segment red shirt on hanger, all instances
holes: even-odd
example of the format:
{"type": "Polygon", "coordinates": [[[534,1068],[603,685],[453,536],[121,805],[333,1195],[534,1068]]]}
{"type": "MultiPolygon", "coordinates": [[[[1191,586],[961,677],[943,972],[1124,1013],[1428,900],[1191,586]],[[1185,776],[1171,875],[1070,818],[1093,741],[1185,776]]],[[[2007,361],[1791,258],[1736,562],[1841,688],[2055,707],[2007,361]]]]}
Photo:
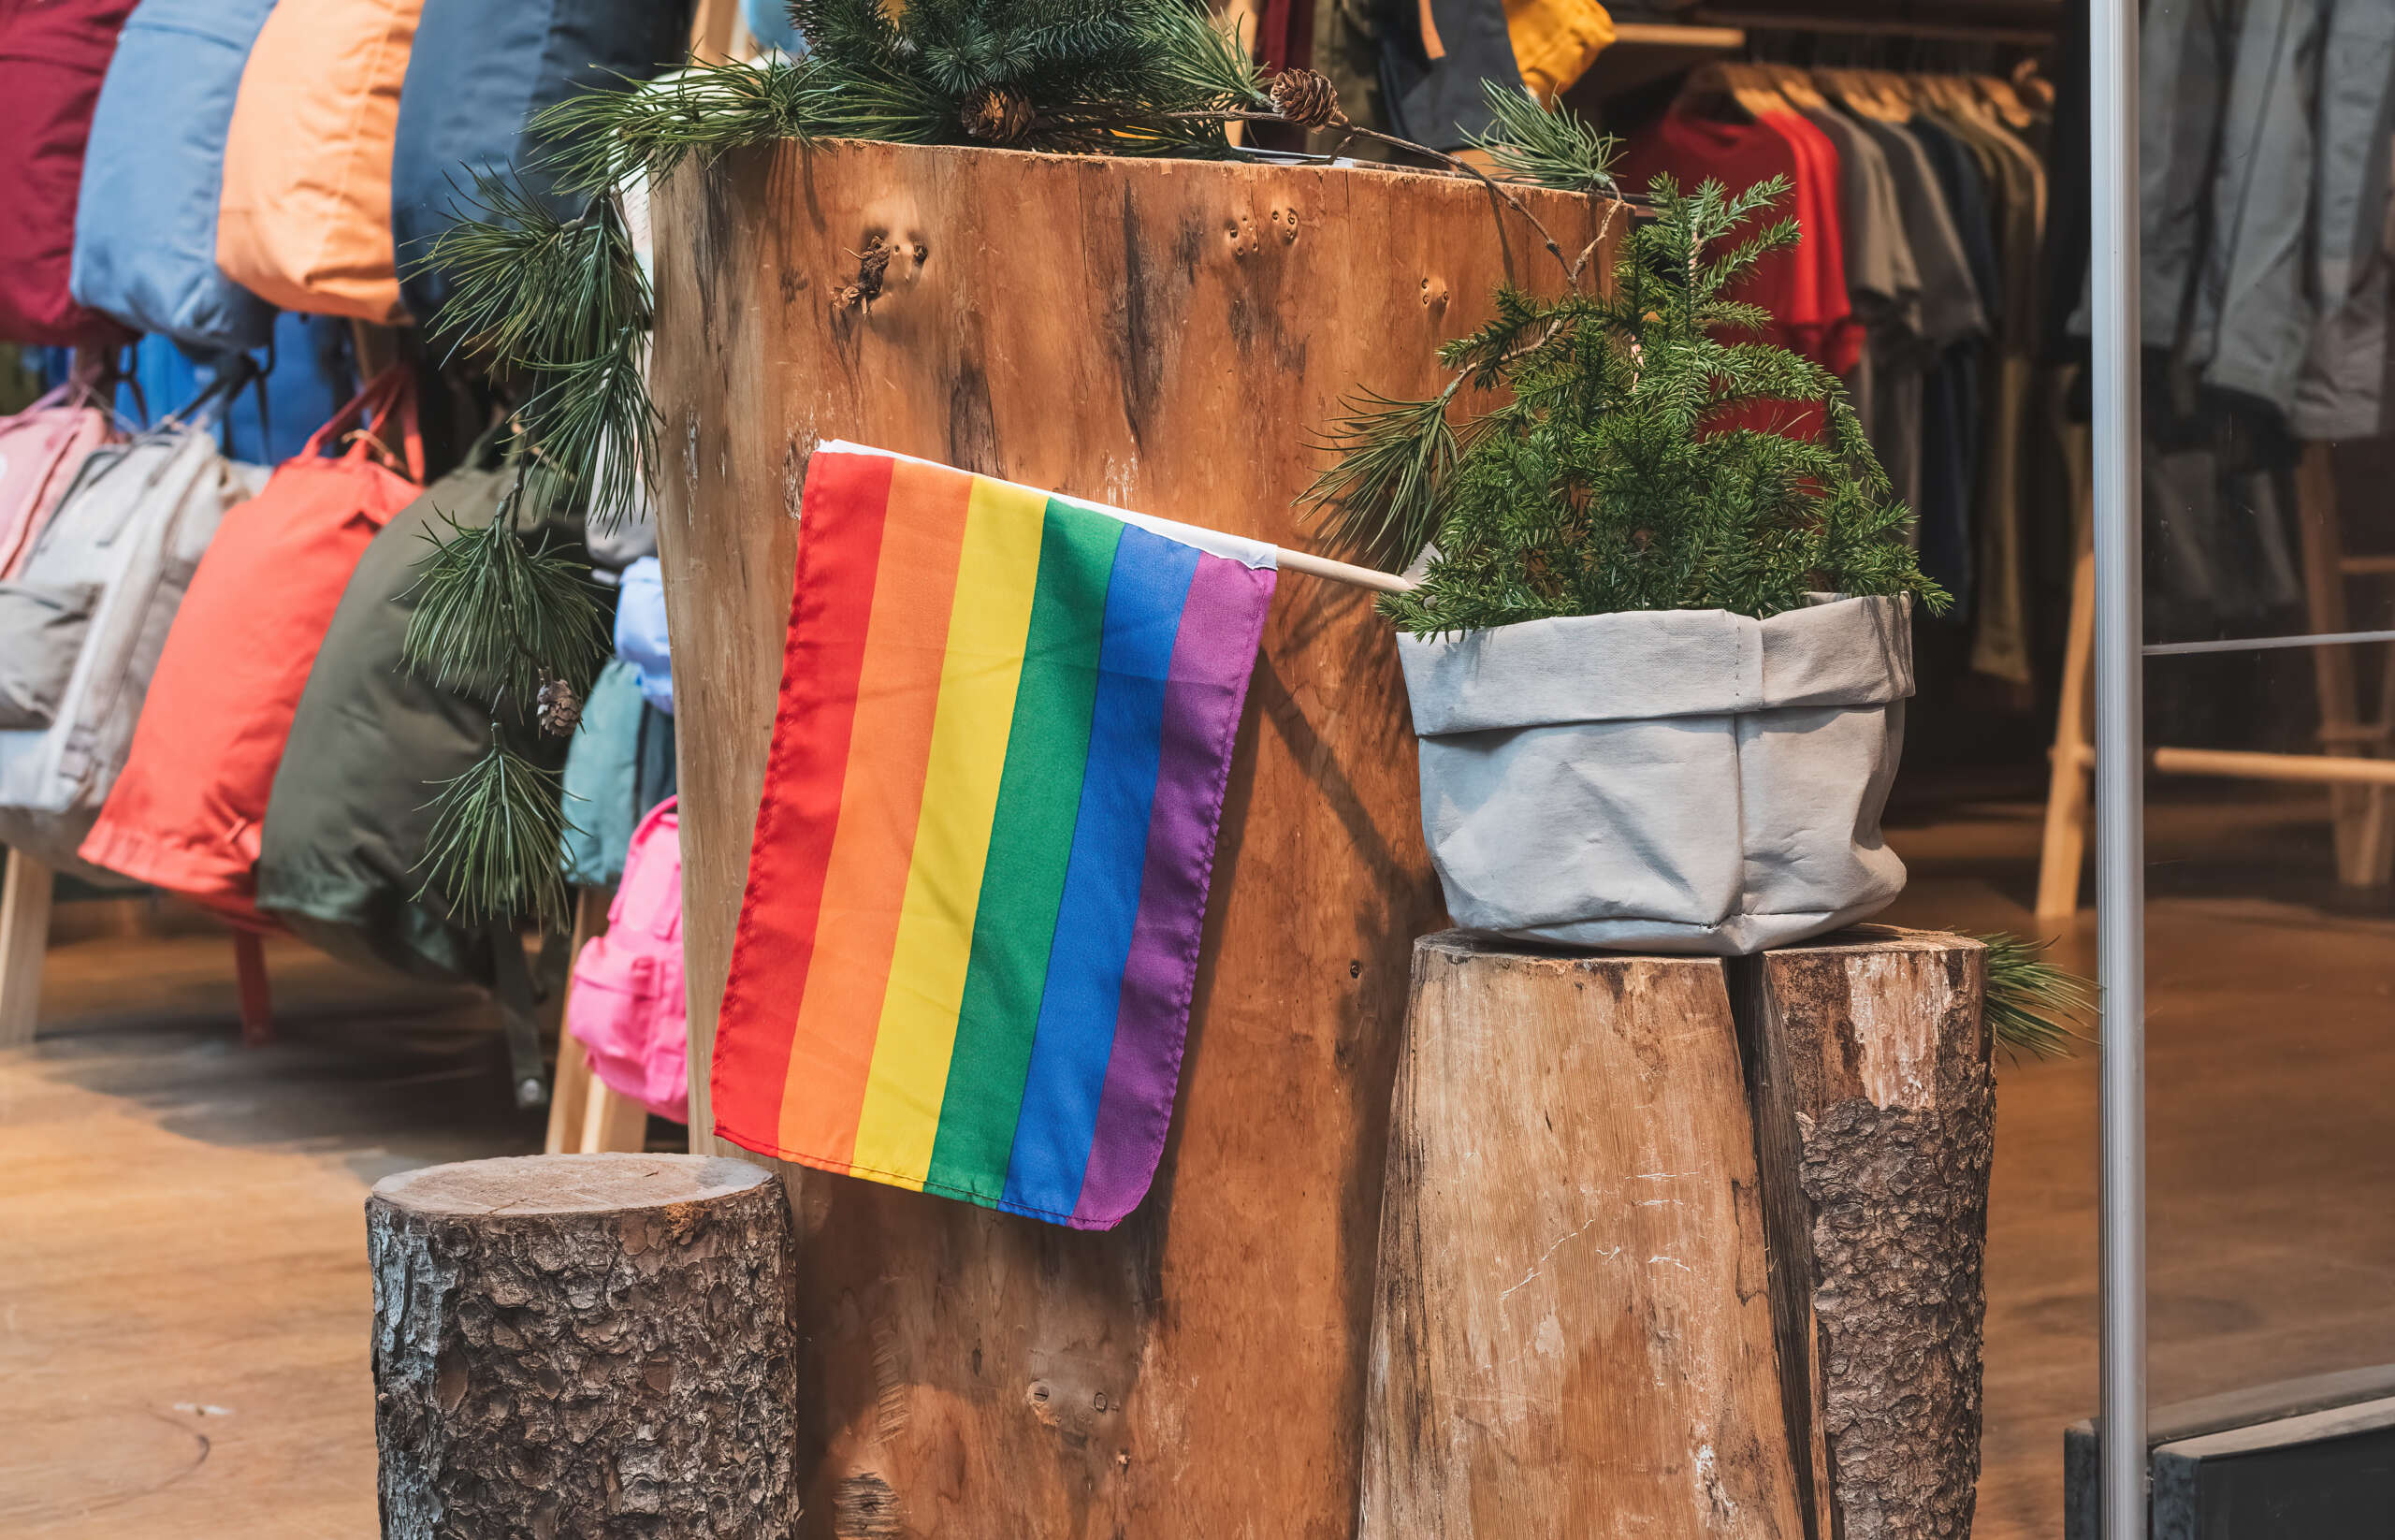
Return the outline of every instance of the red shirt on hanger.
{"type": "Polygon", "coordinates": [[[1852,367],[1861,341],[1844,283],[1842,238],[1837,216],[1838,163],[1834,144],[1794,113],[1770,113],[1757,123],[1733,123],[1674,111],[1630,142],[1618,174],[1628,187],[1642,188],[1655,174],[1670,174],[1685,190],[1710,178],[1737,192],[1775,175],[1788,178],[1794,194],[1782,210],[1797,217],[1804,236],[1796,246],[1765,258],[1737,290],[1735,298],[1770,310],[1778,321],[1765,337],[1836,371],[1852,367]]]}

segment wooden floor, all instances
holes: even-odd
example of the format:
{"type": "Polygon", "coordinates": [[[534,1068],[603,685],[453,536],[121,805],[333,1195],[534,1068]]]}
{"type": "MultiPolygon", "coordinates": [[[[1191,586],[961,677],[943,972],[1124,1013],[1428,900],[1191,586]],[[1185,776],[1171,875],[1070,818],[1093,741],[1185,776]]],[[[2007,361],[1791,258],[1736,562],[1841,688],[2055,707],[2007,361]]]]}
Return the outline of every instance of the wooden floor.
{"type": "Polygon", "coordinates": [[[480,1010],[451,995],[365,980],[291,944],[269,946],[282,1041],[260,1051],[240,1047],[229,942],[213,935],[149,941],[93,940],[52,948],[44,997],[46,1030],[32,1051],[0,1054],[0,1536],[332,1540],[378,1533],[362,1204],[381,1175],[428,1162],[538,1149],[542,1127],[507,1105],[503,1048],[480,1010]]]}
{"type": "MultiPolygon", "coordinates": [[[[480,1010],[454,996],[363,979],[292,946],[271,951],[282,1040],[262,1052],[239,1048],[228,946],[217,937],[84,941],[54,949],[42,1041],[0,1058],[0,1536],[293,1540],[373,1535],[376,1530],[362,1201],[372,1180],[418,1163],[536,1149],[540,1126],[506,1105],[501,1046],[480,1010]]],[[[2315,824],[2282,804],[2160,806],[2156,811],[2150,1048],[2154,1390],[2163,1400],[2395,1356],[2395,918],[2328,902],[2307,875],[2326,868],[2315,824]]],[[[2095,1063],[2087,1059],[2011,1067],[2002,1076],[1993,1210],[1981,1540],[2058,1536],[2060,1432],[2095,1397],[2095,1063]]],[[[2037,828],[2026,806],[1988,804],[1893,833],[1915,877],[1893,919],[1929,926],[2024,928],[2037,828]]]]}
{"type": "MultiPolygon", "coordinates": [[[[2286,803],[2156,805],[2149,823],[2148,1075],[2151,1395],[2157,1403],[2328,1370],[2395,1361],[2395,918],[2385,904],[2347,905],[2313,875],[2329,870],[2322,824],[2286,803]]],[[[2097,1396],[2097,1065],[2092,1053],[2068,1061],[2014,1065],[2000,1072],[1988,1269],[1984,1444],[1978,1540],[2059,1540],[2062,1494],[2059,1447],[2065,1424],[2094,1412],[2097,1396]]],[[[1914,879],[1888,919],[1923,926],[2037,932],[2028,914],[2039,809],[2020,804],[1979,806],[1930,827],[1891,830],[1891,841],[1914,865],[1914,879]]],[[[2056,954],[2088,975],[2095,972],[2092,915],[2083,914],[2056,954]]]]}

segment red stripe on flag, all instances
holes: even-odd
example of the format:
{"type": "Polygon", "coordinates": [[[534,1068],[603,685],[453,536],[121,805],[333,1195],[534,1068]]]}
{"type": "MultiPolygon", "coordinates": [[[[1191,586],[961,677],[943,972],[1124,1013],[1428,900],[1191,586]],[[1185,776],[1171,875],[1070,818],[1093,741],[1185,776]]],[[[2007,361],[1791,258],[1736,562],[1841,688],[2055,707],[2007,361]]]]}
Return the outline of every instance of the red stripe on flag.
{"type": "Polygon", "coordinates": [[[799,555],[772,743],[712,1062],[712,1103],[717,1133],[750,1149],[775,1150],[794,1026],[807,983],[832,838],[835,831],[876,582],[893,462],[883,456],[834,453],[813,457],[804,488],[799,555]]]}

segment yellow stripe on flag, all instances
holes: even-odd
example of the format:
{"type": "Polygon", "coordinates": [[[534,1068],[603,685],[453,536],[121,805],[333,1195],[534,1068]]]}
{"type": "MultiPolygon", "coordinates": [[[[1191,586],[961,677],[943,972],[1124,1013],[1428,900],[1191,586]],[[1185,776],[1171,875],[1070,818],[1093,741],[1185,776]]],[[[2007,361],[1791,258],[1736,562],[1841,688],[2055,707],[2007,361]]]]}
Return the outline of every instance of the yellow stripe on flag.
{"type": "Polygon", "coordinates": [[[1046,494],[978,478],[972,490],[950,620],[922,803],[886,992],[856,1136],[854,1164],[921,1189],[932,1157],[948,1077],[1037,583],[1046,494]]]}

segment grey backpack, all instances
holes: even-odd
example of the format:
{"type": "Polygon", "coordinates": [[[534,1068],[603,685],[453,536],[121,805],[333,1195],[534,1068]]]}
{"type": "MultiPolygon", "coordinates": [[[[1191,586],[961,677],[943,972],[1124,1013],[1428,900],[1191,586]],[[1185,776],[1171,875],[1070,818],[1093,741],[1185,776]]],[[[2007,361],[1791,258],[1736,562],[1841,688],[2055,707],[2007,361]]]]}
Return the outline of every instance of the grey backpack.
{"type": "Polygon", "coordinates": [[[219,452],[205,414],[89,454],[13,582],[0,584],[0,657],[8,660],[0,690],[0,840],[53,866],[89,877],[99,875],[75,854],[125,760],[149,681],[189,580],[225,512],[263,487],[269,469],[231,461],[219,452]]]}

